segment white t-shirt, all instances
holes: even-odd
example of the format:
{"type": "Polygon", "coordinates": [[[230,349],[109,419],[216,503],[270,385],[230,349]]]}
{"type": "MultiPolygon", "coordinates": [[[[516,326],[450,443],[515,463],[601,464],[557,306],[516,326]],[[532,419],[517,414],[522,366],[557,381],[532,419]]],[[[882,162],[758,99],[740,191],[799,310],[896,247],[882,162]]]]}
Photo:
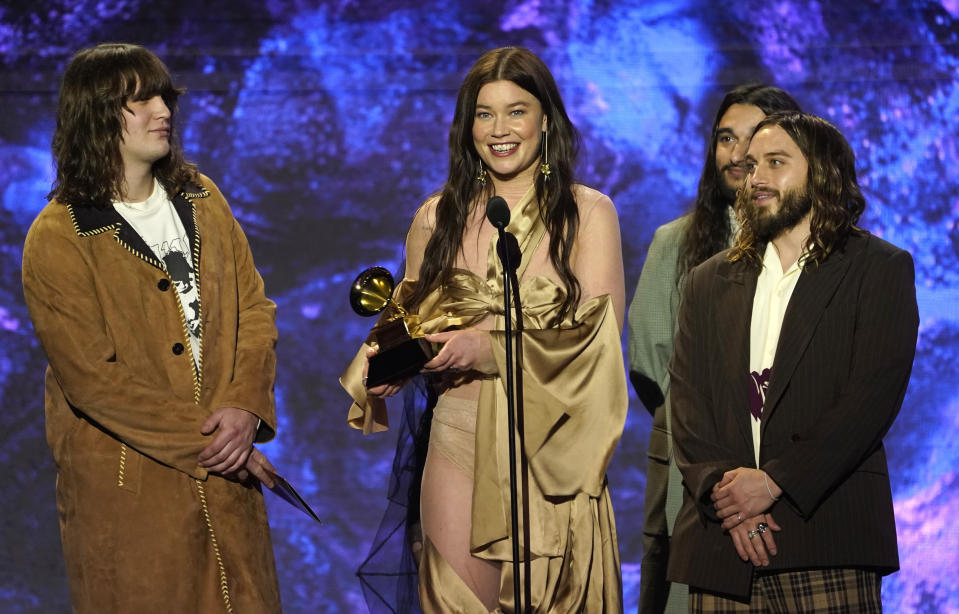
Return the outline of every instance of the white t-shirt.
{"type": "Polygon", "coordinates": [[[200,327],[200,306],[197,279],[197,273],[194,269],[189,240],[183,225],[163,187],[155,178],[152,195],[142,202],[113,202],[114,208],[133,228],[150,248],[163,267],[177,291],[189,337],[194,364],[198,366],[201,348],[200,327]]]}

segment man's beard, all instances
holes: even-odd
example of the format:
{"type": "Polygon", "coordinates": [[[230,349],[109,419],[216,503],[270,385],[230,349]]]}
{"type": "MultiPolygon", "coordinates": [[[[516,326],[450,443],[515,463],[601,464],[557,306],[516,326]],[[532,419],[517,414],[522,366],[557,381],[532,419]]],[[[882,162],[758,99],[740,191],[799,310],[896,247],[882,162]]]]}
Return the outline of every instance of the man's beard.
{"type": "Polygon", "coordinates": [[[732,187],[728,184],[726,172],[727,171],[738,166],[737,164],[730,163],[719,169],[718,185],[719,189],[719,195],[723,202],[728,206],[733,206],[737,197],[738,193],[742,188],[742,186],[732,187]]]}
{"type": "Polygon", "coordinates": [[[784,192],[770,190],[779,200],[779,209],[774,213],[770,213],[755,205],[750,200],[746,211],[747,223],[753,230],[757,243],[766,243],[776,238],[781,234],[793,228],[808,214],[812,207],[812,200],[805,189],[791,189],[784,192]]]}

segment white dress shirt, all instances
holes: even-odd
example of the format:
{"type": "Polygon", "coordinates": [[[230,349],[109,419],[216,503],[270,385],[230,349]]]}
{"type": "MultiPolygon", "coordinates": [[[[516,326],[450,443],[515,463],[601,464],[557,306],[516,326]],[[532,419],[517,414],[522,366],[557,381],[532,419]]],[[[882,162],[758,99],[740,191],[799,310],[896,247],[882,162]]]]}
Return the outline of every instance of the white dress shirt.
{"type": "MultiPolygon", "coordinates": [[[[800,276],[803,255],[784,272],[777,250],[771,241],[766,245],[761,272],[757,280],[752,310],[750,338],[749,368],[755,381],[766,369],[772,372],[783,320],[790,299],[800,276]]],[[[760,435],[761,419],[751,416],[752,430],[756,466],[759,467],[760,435]]],[[[760,392],[763,400],[769,380],[766,376],[760,392]]]]}

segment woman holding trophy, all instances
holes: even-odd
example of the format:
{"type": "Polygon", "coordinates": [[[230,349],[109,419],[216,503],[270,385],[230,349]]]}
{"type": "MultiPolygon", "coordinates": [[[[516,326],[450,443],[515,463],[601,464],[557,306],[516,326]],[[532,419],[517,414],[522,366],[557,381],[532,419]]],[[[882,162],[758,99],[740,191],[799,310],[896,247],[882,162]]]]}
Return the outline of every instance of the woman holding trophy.
{"type": "MultiPolygon", "coordinates": [[[[435,400],[419,500],[423,540],[418,562],[420,603],[425,612],[515,612],[507,446],[506,345],[502,266],[496,250],[497,230],[486,219],[487,200],[502,196],[510,210],[508,230],[517,238],[520,260],[517,271],[522,312],[523,463],[529,472],[524,482],[524,566],[528,571],[525,612],[619,612],[622,608],[620,568],[614,521],[605,474],[625,421],[627,394],[620,339],[626,305],[618,219],[610,198],[572,180],[578,140],[551,73],[540,59],[525,49],[507,47],[486,52],[471,69],[460,87],[449,140],[450,174],[441,192],[427,200],[417,211],[407,237],[405,277],[392,296],[412,324],[438,351],[422,368],[435,400]]],[[[340,379],[355,401],[348,418],[350,425],[370,433],[387,428],[384,398],[397,393],[406,382],[401,378],[367,388],[367,361],[381,350],[370,340],[340,379]]]]}

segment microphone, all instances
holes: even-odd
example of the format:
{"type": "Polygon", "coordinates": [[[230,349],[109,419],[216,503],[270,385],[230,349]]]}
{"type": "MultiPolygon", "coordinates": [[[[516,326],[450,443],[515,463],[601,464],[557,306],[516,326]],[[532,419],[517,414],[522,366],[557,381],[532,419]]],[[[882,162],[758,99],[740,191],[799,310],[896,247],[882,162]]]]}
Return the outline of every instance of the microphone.
{"type": "Polygon", "coordinates": [[[518,269],[521,258],[521,253],[516,238],[510,233],[503,230],[508,224],[511,216],[509,208],[505,200],[500,196],[494,196],[489,199],[486,209],[486,217],[494,227],[498,229],[500,235],[497,245],[497,252],[507,271],[514,272],[518,269]]]}
{"type": "Polygon", "coordinates": [[[486,208],[486,217],[495,228],[504,229],[508,224],[510,220],[510,210],[505,200],[500,196],[494,196],[489,199],[486,208]]]}

